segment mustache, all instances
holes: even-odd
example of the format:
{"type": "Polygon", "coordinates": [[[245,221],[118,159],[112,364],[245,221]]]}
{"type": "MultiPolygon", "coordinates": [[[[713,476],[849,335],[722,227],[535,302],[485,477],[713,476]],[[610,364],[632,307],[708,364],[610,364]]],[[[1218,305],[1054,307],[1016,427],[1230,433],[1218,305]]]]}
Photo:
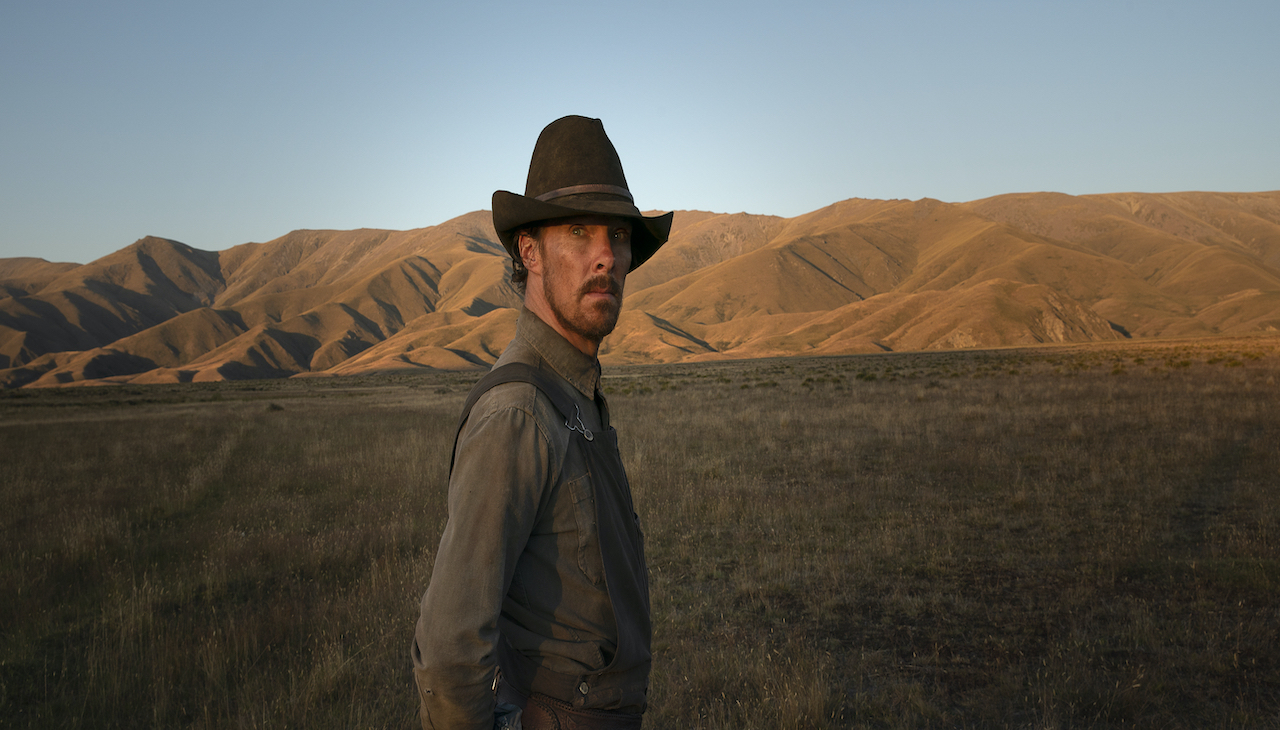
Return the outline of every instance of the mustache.
{"type": "Polygon", "coordinates": [[[606,274],[599,274],[588,279],[580,288],[579,295],[584,295],[588,293],[602,293],[607,292],[613,295],[617,299],[621,300],[623,294],[621,285],[612,277],[606,274]]]}

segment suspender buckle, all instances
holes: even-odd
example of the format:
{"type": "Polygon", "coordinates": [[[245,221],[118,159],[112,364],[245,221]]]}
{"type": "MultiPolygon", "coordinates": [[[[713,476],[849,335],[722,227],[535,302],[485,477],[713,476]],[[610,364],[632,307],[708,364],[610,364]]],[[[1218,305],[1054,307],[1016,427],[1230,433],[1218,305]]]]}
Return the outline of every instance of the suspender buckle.
{"type": "Polygon", "coordinates": [[[580,407],[575,403],[575,415],[574,417],[577,421],[577,425],[572,425],[568,419],[566,419],[565,425],[571,432],[576,431],[582,433],[587,441],[593,441],[593,434],[590,430],[586,428],[584,423],[581,418],[580,407]]]}

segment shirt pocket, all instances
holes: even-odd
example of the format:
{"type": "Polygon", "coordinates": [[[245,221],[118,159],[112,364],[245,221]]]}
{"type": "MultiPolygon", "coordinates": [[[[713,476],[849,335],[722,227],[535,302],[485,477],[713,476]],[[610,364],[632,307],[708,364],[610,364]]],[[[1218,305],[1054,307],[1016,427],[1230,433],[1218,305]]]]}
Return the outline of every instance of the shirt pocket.
{"type": "Polygon", "coordinates": [[[577,561],[579,569],[592,584],[602,587],[605,583],[605,578],[600,546],[595,498],[589,473],[569,482],[569,491],[572,499],[577,538],[577,561]]]}

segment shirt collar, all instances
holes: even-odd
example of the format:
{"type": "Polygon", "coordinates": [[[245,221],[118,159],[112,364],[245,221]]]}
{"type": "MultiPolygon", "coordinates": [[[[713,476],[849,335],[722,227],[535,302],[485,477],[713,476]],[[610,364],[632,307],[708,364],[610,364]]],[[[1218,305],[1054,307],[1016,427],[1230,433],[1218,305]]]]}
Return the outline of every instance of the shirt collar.
{"type": "Polygon", "coordinates": [[[522,308],[518,318],[516,334],[530,345],[552,369],[588,398],[594,398],[600,382],[600,367],[598,359],[587,355],[569,343],[566,339],[527,308],[522,308]]]}

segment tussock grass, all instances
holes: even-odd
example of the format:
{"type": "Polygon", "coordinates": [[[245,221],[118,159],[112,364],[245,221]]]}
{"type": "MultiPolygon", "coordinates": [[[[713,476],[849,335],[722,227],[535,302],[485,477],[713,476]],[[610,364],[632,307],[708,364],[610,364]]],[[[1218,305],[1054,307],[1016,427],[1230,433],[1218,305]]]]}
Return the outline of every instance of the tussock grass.
{"type": "MultiPolygon", "coordinates": [[[[4,524],[0,586],[3,634],[0,712],[12,726],[348,727],[405,725],[414,712],[405,692],[408,677],[405,632],[444,520],[444,494],[429,486],[442,482],[458,399],[410,388],[394,395],[378,389],[341,393],[323,388],[262,395],[229,387],[200,402],[157,403],[135,397],[108,401],[101,391],[7,400],[3,424],[4,524]]],[[[171,400],[182,391],[155,389],[151,401],[171,400]]]]}
{"type": "MultiPolygon", "coordinates": [[[[609,369],[605,378],[648,543],[655,622],[655,665],[648,728],[1280,726],[1280,544],[1280,341],[1260,339],[781,360],[609,369]]],[[[431,377],[6,393],[0,400],[0,628],[0,714],[14,727],[410,727],[417,721],[407,646],[445,516],[444,477],[456,414],[474,374],[431,377]]]]}

